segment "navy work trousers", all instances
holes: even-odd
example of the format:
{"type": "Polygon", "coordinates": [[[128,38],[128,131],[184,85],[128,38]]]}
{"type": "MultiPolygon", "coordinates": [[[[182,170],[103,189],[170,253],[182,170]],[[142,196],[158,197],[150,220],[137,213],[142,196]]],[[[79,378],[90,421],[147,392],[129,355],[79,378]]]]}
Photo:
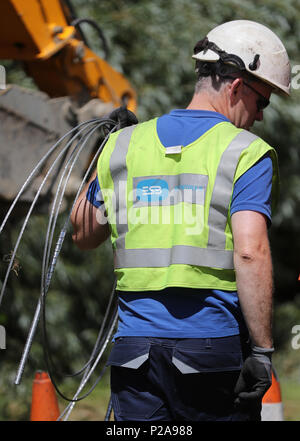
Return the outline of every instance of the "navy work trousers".
{"type": "Polygon", "coordinates": [[[242,364],[248,349],[239,336],[208,339],[174,339],[143,337],[123,337],[117,338],[107,364],[111,366],[111,389],[115,421],[249,421],[260,420],[261,402],[252,404],[251,408],[238,409],[234,403],[235,396],[234,390],[242,364]]]}

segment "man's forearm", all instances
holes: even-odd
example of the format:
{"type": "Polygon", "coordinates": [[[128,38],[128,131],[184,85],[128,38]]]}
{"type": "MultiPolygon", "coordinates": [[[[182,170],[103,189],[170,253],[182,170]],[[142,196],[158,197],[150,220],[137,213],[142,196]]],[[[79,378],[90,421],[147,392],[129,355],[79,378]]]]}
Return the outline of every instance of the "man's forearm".
{"type": "Polygon", "coordinates": [[[273,286],[272,267],[271,255],[268,240],[258,251],[251,253],[236,252],[234,258],[236,273],[237,287],[240,304],[249,332],[253,344],[260,347],[269,348],[273,346],[272,331],[273,286]]]}
{"type": "Polygon", "coordinates": [[[237,288],[240,304],[253,344],[260,347],[270,348],[273,344],[272,337],[272,316],[273,290],[272,261],[266,221],[264,215],[258,212],[250,211],[241,211],[233,214],[231,219],[234,239],[234,265],[236,274],[237,288]]]}
{"type": "Polygon", "coordinates": [[[96,172],[95,172],[78,198],[71,213],[71,221],[73,228],[73,233],[72,237],[74,242],[81,249],[86,250],[95,248],[108,238],[109,234],[109,228],[107,223],[100,223],[99,221],[101,214],[98,209],[87,200],[86,195],[89,185],[96,177],[96,172]],[[97,209],[98,211],[98,218],[97,215],[97,209]]]}

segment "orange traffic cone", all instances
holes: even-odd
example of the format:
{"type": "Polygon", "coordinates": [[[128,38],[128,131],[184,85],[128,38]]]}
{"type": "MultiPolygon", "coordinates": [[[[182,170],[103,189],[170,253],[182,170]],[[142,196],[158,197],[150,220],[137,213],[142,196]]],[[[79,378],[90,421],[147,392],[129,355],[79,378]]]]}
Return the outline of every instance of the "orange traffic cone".
{"type": "Polygon", "coordinates": [[[277,377],[276,373],[273,369],[272,374],[272,384],[264,396],[262,401],[262,405],[261,420],[264,421],[284,421],[283,412],[283,406],[281,396],[280,384],[277,377]]]}
{"type": "Polygon", "coordinates": [[[33,382],[32,393],[32,401],[31,408],[30,421],[56,421],[60,415],[58,403],[54,388],[50,378],[46,372],[37,371],[33,382]]]}

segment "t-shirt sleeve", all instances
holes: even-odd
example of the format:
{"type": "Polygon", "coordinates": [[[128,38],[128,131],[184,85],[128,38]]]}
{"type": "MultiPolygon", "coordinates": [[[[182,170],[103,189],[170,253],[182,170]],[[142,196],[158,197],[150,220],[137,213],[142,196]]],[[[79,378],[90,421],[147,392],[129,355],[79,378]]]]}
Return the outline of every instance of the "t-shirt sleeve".
{"type": "Polygon", "coordinates": [[[261,159],[248,170],[236,181],[233,192],[230,211],[231,215],[236,212],[245,210],[256,211],[265,215],[268,219],[269,226],[271,223],[271,207],[272,187],[273,167],[271,158],[269,156],[265,156],[261,159]]]}
{"type": "Polygon", "coordinates": [[[103,204],[103,202],[100,187],[98,179],[98,177],[96,177],[91,183],[89,186],[86,196],[87,200],[93,205],[98,208],[103,204]]]}

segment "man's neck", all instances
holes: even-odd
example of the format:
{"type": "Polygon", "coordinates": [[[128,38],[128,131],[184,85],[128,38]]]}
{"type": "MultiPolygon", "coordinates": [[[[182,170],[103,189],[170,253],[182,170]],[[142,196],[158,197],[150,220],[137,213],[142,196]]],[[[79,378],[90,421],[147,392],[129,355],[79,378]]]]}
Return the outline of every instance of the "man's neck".
{"type": "Polygon", "coordinates": [[[219,97],[219,99],[213,99],[212,95],[211,95],[207,93],[204,92],[200,93],[195,93],[191,101],[187,107],[187,109],[192,110],[204,110],[216,112],[222,114],[228,118],[228,117],[225,104],[222,105],[222,101],[219,97]]]}

